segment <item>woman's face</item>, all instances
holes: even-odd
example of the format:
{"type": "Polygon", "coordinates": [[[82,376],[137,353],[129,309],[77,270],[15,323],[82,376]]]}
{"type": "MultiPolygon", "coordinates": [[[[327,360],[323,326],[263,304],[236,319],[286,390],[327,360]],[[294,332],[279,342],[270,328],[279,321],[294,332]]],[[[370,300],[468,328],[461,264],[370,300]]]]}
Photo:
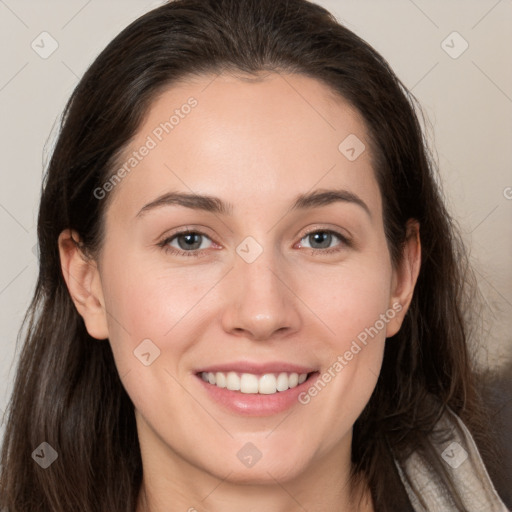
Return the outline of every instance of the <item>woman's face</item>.
{"type": "Polygon", "coordinates": [[[100,301],[105,311],[105,336],[109,338],[121,379],[135,406],[142,453],[160,465],[191,474],[200,470],[222,479],[262,483],[288,480],[321,465],[325,468],[349,457],[353,424],[370,398],[381,368],[385,338],[397,332],[407,305],[407,290],[393,269],[384,233],[381,197],[371,164],[368,136],[360,116],[345,102],[334,97],[326,86],[308,77],[272,73],[257,82],[226,74],[197,77],[172,87],[158,97],[118,165],[120,181],[107,184],[96,195],[114,194],[105,218],[105,237],[99,261],[100,301]]]}

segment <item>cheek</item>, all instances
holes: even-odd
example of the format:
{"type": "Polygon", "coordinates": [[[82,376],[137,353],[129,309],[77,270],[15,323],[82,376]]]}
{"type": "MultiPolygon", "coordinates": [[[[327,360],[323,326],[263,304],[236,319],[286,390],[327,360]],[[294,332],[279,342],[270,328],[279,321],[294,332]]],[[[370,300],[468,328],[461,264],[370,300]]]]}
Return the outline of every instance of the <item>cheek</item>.
{"type": "Polygon", "coordinates": [[[162,343],[163,335],[172,327],[176,309],[178,291],[148,269],[143,266],[134,258],[116,259],[114,252],[109,252],[110,259],[105,258],[105,264],[102,270],[102,280],[104,292],[105,306],[109,331],[109,338],[120,373],[132,367],[135,360],[137,347],[142,343],[151,348],[151,344],[143,340],[150,340],[155,346],[149,351],[154,358],[163,348],[162,343]]]}
{"type": "Polygon", "coordinates": [[[103,268],[104,278],[105,301],[109,331],[109,338],[118,372],[125,388],[136,408],[147,418],[154,418],[160,411],[175,407],[180,400],[184,402],[183,391],[178,383],[184,377],[179,370],[179,364],[199,334],[194,330],[201,328],[194,313],[194,306],[204,293],[202,286],[195,286],[179,271],[170,272],[150,265],[136,258],[127,258],[120,262],[113,257],[103,268]]]}
{"type": "Polygon", "coordinates": [[[338,307],[332,308],[332,314],[329,321],[335,333],[331,338],[331,342],[317,348],[324,354],[330,354],[322,357],[324,364],[317,379],[299,397],[299,402],[309,409],[309,416],[314,417],[316,423],[330,425],[331,429],[323,444],[323,448],[327,453],[338,441],[339,433],[348,433],[368,402],[375,388],[381,368],[385,344],[386,323],[392,316],[386,316],[386,294],[369,294],[362,293],[357,298],[349,294],[347,303],[340,298],[338,307]]]}
{"type": "Polygon", "coordinates": [[[387,259],[362,258],[338,267],[320,271],[313,277],[303,281],[310,284],[302,285],[301,292],[313,310],[329,329],[338,346],[338,350],[343,350],[347,343],[377,324],[377,329],[385,334],[380,318],[388,309],[390,305],[392,271],[387,259]]]}
{"type": "MultiPolygon", "coordinates": [[[[329,327],[330,334],[316,349],[326,355],[322,357],[324,365],[318,379],[299,397],[302,404],[307,407],[311,407],[312,416],[333,426],[336,432],[344,432],[349,430],[367,403],[375,387],[381,367],[386,334],[386,326],[395,317],[396,311],[389,307],[392,271],[389,261],[384,258],[362,258],[345,267],[341,266],[328,274],[320,276],[315,280],[316,285],[303,290],[310,298],[311,309],[317,311],[324,324],[329,327]]],[[[330,441],[335,442],[335,434],[330,441]]]]}
{"type": "Polygon", "coordinates": [[[155,264],[145,255],[135,254],[121,260],[111,248],[102,270],[102,279],[110,341],[120,374],[134,368],[140,370],[136,357],[141,343],[145,343],[151,352],[165,356],[166,362],[170,369],[176,366],[187,349],[199,335],[206,322],[204,311],[205,304],[211,304],[208,292],[216,282],[221,279],[224,270],[205,267],[199,271],[189,266],[171,267],[161,263],[155,264]],[[143,340],[151,340],[154,346],[143,340]]]}

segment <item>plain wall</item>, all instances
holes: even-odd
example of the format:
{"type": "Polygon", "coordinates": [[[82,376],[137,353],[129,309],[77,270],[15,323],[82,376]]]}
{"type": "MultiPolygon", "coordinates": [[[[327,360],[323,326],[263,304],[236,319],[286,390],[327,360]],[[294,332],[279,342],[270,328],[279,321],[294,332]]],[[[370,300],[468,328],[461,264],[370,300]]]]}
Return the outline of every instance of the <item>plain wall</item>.
{"type": "MultiPolygon", "coordinates": [[[[512,165],[512,1],[479,0],[425,1],[416,0],[358,1],[324,0],[319,2],[333,12],[339,20],[365,39],[386,58],[399,77],[420,101],[432,125],[429,136],[437,152],[443,185],[449,208],[458,222],[471,251],[483,295],[485,328],[477,354],[480,364],[495,367],[503,364],[512,357],[512,165]],[[465,44],[469,45],[465,52],[457,56],[465,44]],[[456,30],[462,37],[450,35],[456,30]]],[[[162,2],[145,0],[102,1],[72,0],[46,1],[6,0],[0,2],[0,138],[1,144],[0,229],[2,241],[0,276],[0,419],[12,389],[17,354],[16,336],[33,292],[37,275],[36,224],[43,165],[54,139],[49,137],[73,88],[96,56],[117,33],[138,16],[162,2]],[[44,30],[58,42],[58,49],[45,60],[32,49],[32,42],[49,50],[50,40],[40,41],[44,30]]]]}

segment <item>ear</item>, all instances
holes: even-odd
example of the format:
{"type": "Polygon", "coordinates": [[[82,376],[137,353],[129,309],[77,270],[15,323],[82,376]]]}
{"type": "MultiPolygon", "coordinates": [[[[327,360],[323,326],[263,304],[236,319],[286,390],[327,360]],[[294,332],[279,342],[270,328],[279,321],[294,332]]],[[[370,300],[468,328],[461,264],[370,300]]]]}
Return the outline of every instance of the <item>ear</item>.
{"type": "Polygon", "coordinates": [[[402,260],[397,269],[393,270],[392,287],[392,293],[390,300],[389,308],[397,313],[387,324],[386,333],[386,337],[390,337],[394,335],[399,331],[412,299],[414,290],[421,266],[421,252],[420,229],[419,222],[414,219],[409,219],[406,226],[406,238],[403,249],[402,256],[402,260]]]}
{"type": "Polygon", "coordinates": [[[88,333],[93,337],[100,340],[108,339],[108,330],[105,305],[99,271],[95,261],[85,256],[81,248],[81,242],[78,233],[73,230],[66,229],[59,234],[58,242],[62,271],[68,290],[78,312],[84,320],[88,333]]]}

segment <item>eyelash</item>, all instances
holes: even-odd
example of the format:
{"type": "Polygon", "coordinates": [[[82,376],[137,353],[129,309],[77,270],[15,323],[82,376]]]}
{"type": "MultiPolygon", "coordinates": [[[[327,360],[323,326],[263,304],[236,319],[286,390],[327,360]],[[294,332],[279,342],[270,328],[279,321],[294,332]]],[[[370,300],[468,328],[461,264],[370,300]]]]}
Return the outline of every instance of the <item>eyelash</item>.
{"type": "MultiPolygon", "coordinates": [[[[176,256],[195,257],[200,257],[202,249],[196,249],[189,251],[185,251],[174,248],[169,245],[171,241],[178,237],[190,234],[195,234],[210,238],[209,236],[202,232],[197,230],[182,230],[184,231],[177,232],[161,241],[157,245],[162,248],[165,252],[176,256]]],[[[301,240],[313,234],[320,233],[330,234],[335,236],[342,242],[340,246],[352,247],[352,243],[347,237],[336,231],[325,229],[316,229],[305,233],[301,240]]],[[[307,248],[305,249],[311,249],[312,253],[310,254],[317,254],[322,255],[334,253],[341,251],[342,249],[339,245],[332,248],[321,249],[307,248]]]]}

